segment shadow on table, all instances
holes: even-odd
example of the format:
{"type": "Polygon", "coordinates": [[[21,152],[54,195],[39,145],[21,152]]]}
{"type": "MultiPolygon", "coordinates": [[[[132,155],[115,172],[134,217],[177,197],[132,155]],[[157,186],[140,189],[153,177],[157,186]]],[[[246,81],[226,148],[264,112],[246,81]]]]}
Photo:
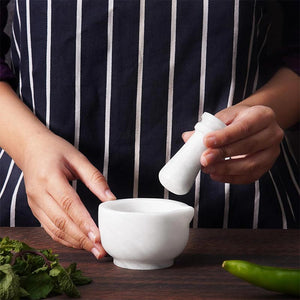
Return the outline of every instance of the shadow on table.
{"type": "Polygon", "coordinates": [[[178,268],[197,267],[203,267],[219,265],[221,266],[224,260],[228,259],[228,257],[220,255],[216,256],[217,255],[199,254],[183,254],[181,255],[175,259],[174,267],[178,268]]]}

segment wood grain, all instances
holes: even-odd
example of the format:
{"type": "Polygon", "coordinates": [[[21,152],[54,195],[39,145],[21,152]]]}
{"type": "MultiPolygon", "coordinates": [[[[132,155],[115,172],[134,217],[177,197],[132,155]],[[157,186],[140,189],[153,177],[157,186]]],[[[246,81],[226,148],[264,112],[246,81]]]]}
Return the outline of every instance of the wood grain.
{"type": "MultiPolygon", "coordinates": [[[[19,239],[36,248],[52,248],[55,253],[59,254],[60,261],[65,266],[72,262],[76,262],[85,275],[90,276],[93,280],[92,284],[79,287],[83,299],[114,299],[118,300],[127,299],[170,299],[174,300],[179,299],[279,299],[289,299],[289,297],[258,288],[236,278],[222,269],[221,265],[224,260],[235,259],[242,259],[265,265],[296,268],[300,268],[300,239],[299,230],[286,230],[210,229],[191,229],[189,242],[185,250],[176,260],[172,267],[160,270],[140,271],[123,269],[114,265],[111,258],[107,257],[99,261],[95,260],[93,255],[82,250],[68,248],[53,241],[42,228],[6,228],[0,227],[0,237],[8,236],[13,239],[19,239]]],[[[67,299],[64,295],[50,299],[67,299]]]]}

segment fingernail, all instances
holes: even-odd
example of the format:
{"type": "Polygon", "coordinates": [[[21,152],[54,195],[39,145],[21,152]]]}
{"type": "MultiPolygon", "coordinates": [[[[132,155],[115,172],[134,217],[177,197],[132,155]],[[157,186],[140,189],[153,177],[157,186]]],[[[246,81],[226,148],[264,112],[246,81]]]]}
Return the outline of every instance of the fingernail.
{"type": "Polygon", "coordinates": [[[116,196],[112,193],[110,189],[107,189],[105,192],[105,194],[109,200],[115,200],[116,198],[116,196]]]}
{"type": "Polygon", "coordinates": [[[201,155],[201,160],[200,161],[202,166],[205,167],[209,164],[208,163],[206,158],[207,157],[203,155],[202,157],[201,155]]]}
{"type": "Polygon", "coordinates": [[[101,255],[99,250],[98,249],[94,247],[94,249],[93,247],[91,251],[96,258],[97,259],[99,259],[100,255],[101,255]]]}
{"type": "Polygon", "coordinates": [[[209,163],[210,162],[214,161],[215,157],[215,155],[211,153],[207,153],[209,154],[202,155],[201,158],[201,162],[202,166],[207,167],[207,166],[209,163]]]}
{"type": "Polygon", "coordinates": [[[207,136],[205,139],[205,143],[207,147],[214,146],[217,144],[216,141],[216,140],[215,136],[207,136]]]}
{"type": "Polygon", "coordinates": [[[188,140],[188,137],[192,134],[189,132],[183,132],[182,134],[182,138],[184,141],[188,140]]]}
{"type": "Polygon", "coordinates": [[[91,230],[88,234],[89,239],[94,243],[95,243],[96,237],[95,235],[91,230]]]}

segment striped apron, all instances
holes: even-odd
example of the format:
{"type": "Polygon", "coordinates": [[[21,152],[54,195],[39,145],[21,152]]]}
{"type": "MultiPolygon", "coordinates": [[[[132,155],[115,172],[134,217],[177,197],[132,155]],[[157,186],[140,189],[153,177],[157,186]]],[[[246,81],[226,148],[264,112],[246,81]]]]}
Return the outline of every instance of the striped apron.
{"type": "MultiPolygon", "coordinates": [[[[164,197],[184,202],[196,208],[192,226],[197,227],[286,228],[299,226],[299,170],[286,137],[281,144],[281,154],[272,169],[253,184],[245,185],[231,185],[212,181],[207,175],[200,172],[192,189],[187,195],[177,196],[166,191],[159,183],[158,172],[169,159],[182,145],[181,132],[191,130],[203,112],[215,113],[244,99],[265,83],[280,66],[275,64],[272,69],[264,67],[268,54],[267,47],[271,26],[266,7],[260,1],[215,0],[55,0],[16,0],[11,52],[14,71],[19,80],[18,92],[21,98],[47,127],[73,144],[104,174],[113,192],[118,198],[135,197],[164,197]]],[[[0,148],[0,226],[40,226],[28,207],[22,172],[8,155],[0,148]]],[[[79,180],[74,187],[92,216],[96,220],[99,201],[79,180]]]]}

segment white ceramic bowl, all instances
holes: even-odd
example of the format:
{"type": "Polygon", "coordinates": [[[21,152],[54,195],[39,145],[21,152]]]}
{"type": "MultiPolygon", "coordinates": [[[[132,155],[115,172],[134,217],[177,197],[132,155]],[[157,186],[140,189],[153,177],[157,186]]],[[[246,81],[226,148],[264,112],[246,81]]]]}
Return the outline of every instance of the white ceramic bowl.
{"type": "Polygon", "coordinates": [[[171,266],[175,259],[183,250],[187,243],[189,235],[189,226],[194,214],[194,209],[186,204],[172,200],[147,198],[135,198],[131,199],[121,199],[102,203],[99,205],[98,218],[101,238],[101,242],[104,248],[113,258],[114,264],[123,268],[144,270],[165,268],[171,266]]]}

